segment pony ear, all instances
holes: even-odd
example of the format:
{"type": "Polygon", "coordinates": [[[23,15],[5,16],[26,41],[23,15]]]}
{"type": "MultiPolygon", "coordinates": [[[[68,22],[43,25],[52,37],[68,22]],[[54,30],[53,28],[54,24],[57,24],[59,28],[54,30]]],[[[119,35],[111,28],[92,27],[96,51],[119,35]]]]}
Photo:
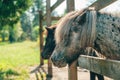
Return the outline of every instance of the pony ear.
{"type": "Polygon", "coordinates": [[[51,29],[47,27],[45,27],[47,31],[50,31],[51,29]]]}
{"type": "Polygon", "coordinates": [[[56,28],[55,27],[51,30],[55,31],[56,28]]]}
{"type": "Polygon", "coordinates": [[[77,21],[80,25],[84,24],[85,20],[86,22],[86,13],[85,13],[81,15],[76,18],[76,23],[77,21]]]}
{"type": "Polygon", "coordinates": [[[50,29],[52,28],[46,27],[46,29],[48,32],[49,33],[53,33],[54,32],[54,28],[50,29]]]}
{"type": "Polygon", "coordinates": [[[52,31],[53,29],[53,31],[57,28],[55,27],[51,28],[47,27],[45,27],[47,31],[52,31]]]}

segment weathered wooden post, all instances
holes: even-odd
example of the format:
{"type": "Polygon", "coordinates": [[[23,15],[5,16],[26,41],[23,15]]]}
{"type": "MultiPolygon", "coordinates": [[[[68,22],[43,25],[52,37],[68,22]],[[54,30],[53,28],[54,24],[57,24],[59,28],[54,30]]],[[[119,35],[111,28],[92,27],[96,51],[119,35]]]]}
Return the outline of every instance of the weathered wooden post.
{"type": "MultiPolygon", "coordinates": [[[[77,80],[77,60],[72,63],[68,64],[68,80],[77,80]]],[[[74,0],[67,0],[67,12],[73,11],[75,7],[74,6],[74,0]]]]}
{"type": "Polygon", "coordinates": [[[67,12],[73,11],[75,8],[74,3],[75,5],[74,0],[68,0],[66,1],[67,3],[67,12]]]}
{"type": "MultiPolygon", "coordinates": [[[[51,24],[51,13],[50,4],[50,0],[46,0],[46,23],[48,28],[51,24]]],[[[47,77],[52,77],[52,63],[50,59],[48,61],[48,73],[47,77]]]]}
{"type": "Polygon", "coordinates": [[[76,60],[72,63],[67,65],[69,66],[68,69],[68,80],[78,80],[77,71],[77,60],[76,60]]]}
{"type": "Polygon", "coordinates": [[[44,64],[44,62],[41,56],[41,53],[43,49],[43,29],[42,22],[43,18],[42,11],[39,11],[39,31],[40,37],[39,35],[39,40],[40,44],[39,42],[40,46],[40,66],[44,64]]]}

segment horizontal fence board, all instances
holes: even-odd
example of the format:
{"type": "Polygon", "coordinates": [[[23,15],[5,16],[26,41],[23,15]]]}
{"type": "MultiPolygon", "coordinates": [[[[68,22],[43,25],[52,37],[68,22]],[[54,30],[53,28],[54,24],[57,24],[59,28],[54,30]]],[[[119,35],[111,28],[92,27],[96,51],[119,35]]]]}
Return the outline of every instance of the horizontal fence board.
{"type": "MultiPolygon", "coordinates": [[[[51,19],[54,20],[58,20],[62,18],[63,17],[59,17],[51,16],[51,19]]],[[[46,21],[46,18],[48,17],[44,16],[43,20],[46,21]]]]}
{"type": "Polygon", "coordinates": [[[118,0],[98,0],[89,7],[95,7],[95,10],[98,11],[102,9],[116,1],[118,0]]]}
{"type": "Polygon", "coordinates": [[[57,1],[51,8],[51,12],[58,7],[61,3],[65,1],[66,0],[57,0],[57,1]]]}
{"type": "Polygon", "coordinates": [[[115,80],[120,80],[120,61],[115,60],[101,59],[103,58],[93,57],[89,56],[81,55],[78,60],[78,64],[80,68],[81,67],[87,69],[96,73],[101,74],[114,79],[115,80]]]}

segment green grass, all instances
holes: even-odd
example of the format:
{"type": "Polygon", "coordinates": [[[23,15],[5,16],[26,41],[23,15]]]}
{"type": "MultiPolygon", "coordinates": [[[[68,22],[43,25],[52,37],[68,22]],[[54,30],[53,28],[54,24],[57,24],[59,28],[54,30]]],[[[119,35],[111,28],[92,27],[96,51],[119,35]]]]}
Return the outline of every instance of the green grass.
{"type": "Polygon", "coordinates": [[[36,42],[26,41],[25,42],[17,43],[11,43],[13,44],[5,43],[1,43],[0,41],[0,80],[25,80],[30,77],[28,75],[30,71],[29,72],[29,68],[30,66],[39,65],[40,61],[38,60],[40,60],[39,57],[39,47],[38,47],[36,42]]]}

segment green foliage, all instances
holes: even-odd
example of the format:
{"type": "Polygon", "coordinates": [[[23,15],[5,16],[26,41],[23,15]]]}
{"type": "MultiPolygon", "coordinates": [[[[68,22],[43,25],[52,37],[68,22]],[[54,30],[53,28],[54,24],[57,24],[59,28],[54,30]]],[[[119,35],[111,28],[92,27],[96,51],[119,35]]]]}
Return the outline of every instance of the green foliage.
{"type": "Polygon", "coordinates": [[[29,38],[31,33],[32,33],[32,28],[31,30],[32,26],[31,22],[32,23],[30,20],[30,16],[25,13],[23,14],[22,14],[20,22],[21,22],[21,27],[23,31],[23,34],[21,36],[21,40],[26,40],[24,39],[29,38]]]}
{"type": "Polygon", "coordinates": [[[24,31],[18,39],[19,42],[27,40],[27,35],[24,31]]]}
{"type": "Polygon", "coordinates": [[[0,69],[0,80],[6,80],[8,77],[13,76],[19,76],[20,74],[14,70],[11,69],[5,70],[0,69]]]}
{"type": "Polygon", "coordinates": [[[39,24],[39,12],[37,11],[41,10],[43,13],[44,15],[45,11],[45,6],[43,2],[44,1],[46,0],[35,0],[33,5],[31,9],[32,9],[31,13],[34,15],[33,24],[33,26],[38,26],[39,24]]]}
{"type": "Polygon", "coordinates": [[[39,37],[39,26],[35,26],[37,27],[34,27],[32,31],[31,40],[36,41],[37,41],[38,35],[39,37]]]}
{"type": "Polygon", "coordinates": [[[32,1],[33,0],[1,0],[0,3],[0,28],[6,25],[9,25],[14,26],[12,25],[18,22],[16,21],[18,21],[21,14],[31,5],[32,1]]]}
{"type": "Polygon", "coordinates": [[[35,30],[35,27],[38,26],[39,26],[39,12],[37,11],[42,10],[44,13],[45,11],[45,7],[43,1],[45,0],[34,0],[33,5],[24,13],[22,15],[20,19],[22,30],[23,28],[23,33],[21,37],[22,40],[26,39],[25,38],[26,35],[26,38],[34,41],[38,39],[37,38],[39,34],[38,35],[38,30],[35,30]]]}
{"type": "Polygon", "coordinates": [[[4,26],[2,29],[1,31],[0,29],[0,35],[1,41],[7,41],[8,39],[9,33],[8,26],[4,26]]]}
{"type": "Polygon", "coordinates": [[[21,26],[24,32],[28,33],[31,25],[30,16],[29,16],[25,13],[21,15],[21,21],[20,19],[21,25],[21,26]]]}
{"type": "Polygon", "coordinates": [[[19,41],[18,40],[21,36],[23,32],[21,28],[21,27],[20,23],[19,23],[15,25],[13,31],[13,39],[14,37],[15,41],[19,41]]]}
{"type": "Polygon", "coordinates": [[[0,34],[3,35],[2,38],[3,40],[5,36],[5,41],[6,40],[8,40],[12,43],[13,42],[19,41],[18,40],[21,36],[23,32],[21,28],[20,22],[16,23],[18,24],[14,24],[14,26],[12,28],[8,26],[7,27],[9,28],[5,29],[3,29],[6,27],[2,27],[4,28],[1,30],[2,33],[0,34]],[[5,34],[6,34],[7,35],[5,35],[5,34]]]}
{"type": "Polygon", "coordinates": [[[9,69],[5,72],[6,74],[6,76],[13,75],[19,75],[19,73],[11,69],[9,69]]]}
{"type": "Polygon", "coordinates": [[[12,42],[17,41],[21,34],[21,32],[19,30],[20,26],[16,26],[18,27],[16,29],[14,26],[18,21],[22,13],[23,15],[24,11],[28,9],[31,5],[33,0],[0,0],[0,30],[2,30],[2,33],[0,34],[2,38],[0,38],[0,41],[2,39],[4,41],[8,35],[6,32],[6,30],[2,29],[7,25],[11,28],[8,28],[7,32],[9,32],[9,38],[10,42],[12,42]]]}
{"type": "Polygon", "coordinates": [[[9,39],[10,43],[15,42],[15,36],[14,38],[15,34],[13,29],[14,27],[13,28],[9,27],[9,39]]]}

